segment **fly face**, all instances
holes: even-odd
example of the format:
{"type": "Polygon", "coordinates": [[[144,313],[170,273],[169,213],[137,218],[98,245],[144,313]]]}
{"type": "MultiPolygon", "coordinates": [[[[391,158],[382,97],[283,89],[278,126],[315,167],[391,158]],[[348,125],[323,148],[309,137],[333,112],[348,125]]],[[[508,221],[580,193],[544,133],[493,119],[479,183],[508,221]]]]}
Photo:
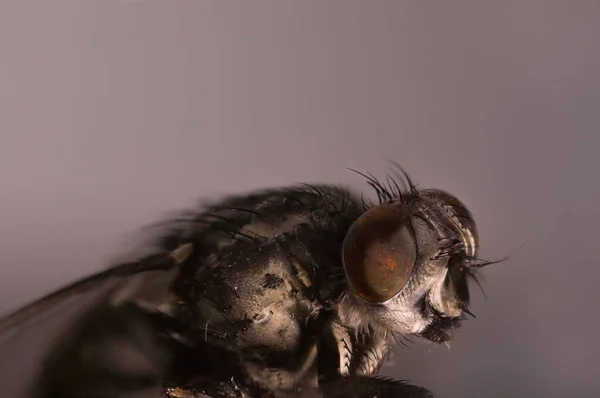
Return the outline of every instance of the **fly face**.
{"type": "Polygon", "coordinates": [[[478,234],[473,216],[457,198],[446,192],[439,190],[413,190],[397,198],[369,209],[351,226],[343,244],[343,262],[350,292],[354,302],[368,318],[394,333],[419,335],[437,343],[450,340],[464,313],[469,313],[469,291],[466,280],[473,274],[478,245],[478,234]]]}

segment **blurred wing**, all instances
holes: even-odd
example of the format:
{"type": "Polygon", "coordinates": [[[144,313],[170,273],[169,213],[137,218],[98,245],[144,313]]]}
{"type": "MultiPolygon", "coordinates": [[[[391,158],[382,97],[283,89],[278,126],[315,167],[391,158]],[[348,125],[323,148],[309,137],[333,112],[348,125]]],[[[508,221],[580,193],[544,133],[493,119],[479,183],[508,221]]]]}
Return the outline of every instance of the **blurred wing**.
{"type": "Polygon", "coordinates": [[[173,268],[175,264],[171,257],[158,256],[139,262],[126,264],[115,267],[77,282],[32,303],[20,309],[0,320],[0,382],[4,396],[27,397],[31,388],[35,387],[36,378],[47,355],[56,346],[56,340],[66,332],[77,329],[82,318],[91,310],[106,302],[110,295],[116,291],[135,276],[150,273],[150,271],[167,271],[173,268]]]}

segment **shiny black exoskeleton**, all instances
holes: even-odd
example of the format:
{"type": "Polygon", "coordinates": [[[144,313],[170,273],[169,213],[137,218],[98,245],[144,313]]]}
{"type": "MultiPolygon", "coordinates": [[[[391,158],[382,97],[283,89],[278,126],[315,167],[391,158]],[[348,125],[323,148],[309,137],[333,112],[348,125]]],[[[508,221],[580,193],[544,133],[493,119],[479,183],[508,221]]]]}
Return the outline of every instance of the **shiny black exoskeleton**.
{"type": "MultiPolygon", "coordinates": [[[[33,321],[60,307],[73,296],[84,308],[62,324],[42,358],[40,370],[28,383],[30,396],[37,398],[126,397],[158,397],[161,393],[171,397],[281,397],[304,396],[341,397],[429,397],[432,393],[422,388],[375,376],[398,335],[416,335],[437,343],[449,341],[469,308],[468,281],[476,269],[486,264],[477,259],[478,237],[474,219],[464,205],[452,195],[439,190],[418,190],[406,175],[407,188],[401,189],[391,178],[386,185],[368,176],[368,181],[378,194],[378,203],[365,203],[343,188],[325,185],[273,189],[231,198],[183,214],[159,225],[160,236],[138,258],[76,283],[17,312],[0,322],[0,338],[30,328],[44,328],[42,321],[33,321]]],[[[10,336],[0,344],[10,345],[10,336]]]]}

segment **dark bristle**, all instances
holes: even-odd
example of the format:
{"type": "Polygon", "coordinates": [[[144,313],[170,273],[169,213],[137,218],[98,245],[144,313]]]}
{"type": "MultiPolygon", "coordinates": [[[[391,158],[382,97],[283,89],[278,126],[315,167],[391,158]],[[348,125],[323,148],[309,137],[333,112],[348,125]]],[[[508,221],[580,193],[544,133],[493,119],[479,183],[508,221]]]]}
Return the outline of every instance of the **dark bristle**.
{"type": "MultiPolygon", "coordinates": [[[[351,168],[347,169],[358,174],[366,179],[368,184],[375,192],[377,196],[378,205],[389,203],[398,200],[402,203],[404,203],[404,193],[416,192],[416,186],[412,181],[406,172],[404,172],[402,168],[403,176],[398,176],[398,179],[404,184],[404,189],[401,188],[397,180],[388,174],[384,183],[370,173],[361,172],[351,168]],[[406,187],[408,184],[408,190],[406,187]]],[[[363,207],[365,207],[365,202],[363,198],[363,207]]],[[[373,206],[372,205],[367,207],[369,208],[373,206]]]]}
{"type": "Polygon", "coordinates": [[[473,318],[476,318],[475,314],[471,312],[468,308],[469,307],[464,306],[461,310],[469,315],[473,318]]]}
{"type": "Polygon", "coordinates": [[[497,260],[485,260],[476,258],[471,260],[469,266],[473,268],[479,269],[487,266],[501,263],[509,259],[509,257],[508,256],[497,260]]]}
{"type": "Polygon", "coordinates": [[[386,179],[390,188],[390,191],[394,193],[394,195],[398,197],[399,198],[401,202],[403,202],[403,198],[402,191],[397,183],[395,179],[388,174],[386,177],[386,179]]]}
{"type": "Polygon", "coordinates": [[[416,190],[416,186],[413,182],[409,175],[404,169],[402,166],[401,166],[396,162],[392,160],[391,161],[392,165],[397,169],[403,174],[404,178],[408,184],[410,189],[410,192],[415,192],[416,190]]]}
{"type": "Polygon", "coordinates": [[[399,345],[401,345],[406,348],[409,348],[410,346],[415,344],[413,340],[410,339],[406,336],[402,334],[396,333],[392,333],[392,337],[395,342],[399,345]]]}
{"type": "Polygon", "coordinates": [[[301,183],[300,185],[304,186],[308,188],[318,195],[321,196],[323,196],[323,192],[313,185],[306,183],[301,183]]]}
{"type": "Polygon", "coordinates": [[[466,274],[466,276],[472,279],[477,284],[481,291],[483,295],[486,300],[488,299],[484,289],[483,288],[478,278],[475,273],[471,271],[466,274]]]}

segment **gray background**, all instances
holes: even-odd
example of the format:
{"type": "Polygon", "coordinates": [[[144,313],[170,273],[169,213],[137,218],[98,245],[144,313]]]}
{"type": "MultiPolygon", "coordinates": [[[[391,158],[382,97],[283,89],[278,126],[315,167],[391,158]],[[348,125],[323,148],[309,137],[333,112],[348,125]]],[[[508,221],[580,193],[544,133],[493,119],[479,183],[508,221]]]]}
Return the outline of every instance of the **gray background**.
{"type": "Polygon", "coordinates": [[[597,305],[599,197],[598,131],[600,126],[600,3],[596,1],[278,1],[186,1],[4,2],[0,9],[0,253],[0,313],[5,313],[68,282],[102,268],[125,244],[138,228],[198,199],[297,182],[336,182],[364,189],[364,181],[345,167],[359,168],[380,175],[388,170],[387,158],[400,162],[422,186],[445,188],[465,200],[480,224],[483,256],[495,258],[513,253],[511,261],[486,269],[484,283],[488,301],[475,288],[474,311],[479,318],[468,322],[450,348],[417,344],[397,352],[385,373],[430,387],[441,397],[565,397],[600,391],[597,305]]]}

